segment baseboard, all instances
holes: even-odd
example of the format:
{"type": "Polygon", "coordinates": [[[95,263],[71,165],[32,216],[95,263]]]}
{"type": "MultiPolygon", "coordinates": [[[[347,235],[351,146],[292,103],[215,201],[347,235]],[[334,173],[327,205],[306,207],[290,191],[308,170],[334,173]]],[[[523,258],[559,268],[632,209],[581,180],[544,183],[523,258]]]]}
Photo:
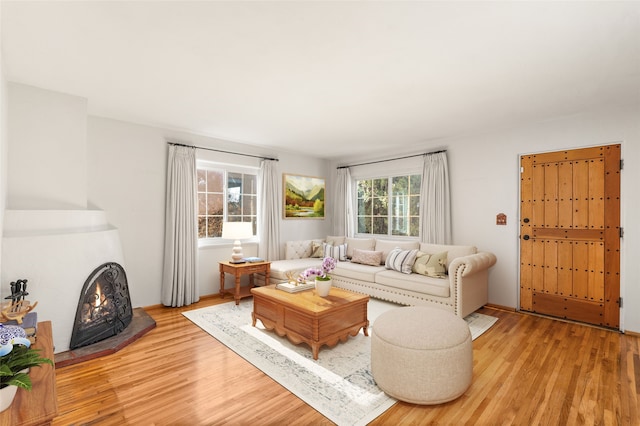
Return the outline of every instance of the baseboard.
{"type": "Polygon", "coordinates": [[[512,307],[505,306],[501,305],[493,304],[488,304],[484,305],[484,308],[500,310],[512,312],[516,312],[517,310],[516,308],[512,307]]]}
{"type": "MultiPolygon", "coordinates": [[[[214,293],[216,294],[212,294],[200,296],[199,301],[205,300],[208,299],[217,299],[221,298],[219,293],[214,293]]],[[[168,307],[162,304],[154,304],[156,305],[151,305],[143,307],[143,309],[155,309],[164,307],[168,307]]]]}

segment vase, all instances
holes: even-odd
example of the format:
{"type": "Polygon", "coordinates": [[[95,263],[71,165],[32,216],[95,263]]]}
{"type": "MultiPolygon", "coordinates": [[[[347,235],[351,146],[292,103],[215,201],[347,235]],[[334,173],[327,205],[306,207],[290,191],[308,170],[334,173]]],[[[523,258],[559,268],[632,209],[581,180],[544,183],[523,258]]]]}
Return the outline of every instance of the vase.
{"type": "Polygon", "coordinates": [[[17,386],[11,385],[0,389],[0,413],[10,407],[16,394],[17,390],[17,386]]]}
{"type": "Polygon", "coordinates": [[[324,297],[328,296],[332,286],[332,279],[326,280],[322,280],[316,279],[315,282],[315,287],[316,291],[319,296],[324,297]]]}

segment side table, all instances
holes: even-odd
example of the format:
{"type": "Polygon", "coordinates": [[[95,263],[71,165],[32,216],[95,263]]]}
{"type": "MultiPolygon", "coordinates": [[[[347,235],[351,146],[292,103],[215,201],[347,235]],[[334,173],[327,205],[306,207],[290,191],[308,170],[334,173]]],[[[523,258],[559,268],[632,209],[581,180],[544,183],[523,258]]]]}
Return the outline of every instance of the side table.
{"type": "Polygon", "coordinates": [[[266,261],[260,262],[232,263],[228,261],[219,261],[220,283],[220,295],[223,299],[226,293],[233,294],[237,306],[241,298],[252,296],[250,289],[254,286],[254,279],[253,274],[261,272],[265,274],[265,285],[269,285],[270,269],[270,262],[266,261]],[[225,289],[225,273],[233,274],[235,278],[235,284],[234,289],[225,289]],[[246,275],[248,274],[250,278],[250,283],[249,287],[240,287],[240,279],[242,275],[246,275]]]}

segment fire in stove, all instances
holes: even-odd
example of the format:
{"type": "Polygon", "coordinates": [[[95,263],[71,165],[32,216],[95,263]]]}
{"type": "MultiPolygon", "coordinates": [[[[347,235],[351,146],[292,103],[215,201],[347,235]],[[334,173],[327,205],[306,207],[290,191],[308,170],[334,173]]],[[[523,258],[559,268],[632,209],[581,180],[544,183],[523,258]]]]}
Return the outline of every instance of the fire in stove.
{"type": "Polygon", "coordinates": [[[95,343],[120,333],[130,324],[133,314],[125,271],[119,264],[111,262],[103,265],[98,268],[89,276],[83,288],[78,305],[71,340],[70,348],[73,349],[95,343]]]}

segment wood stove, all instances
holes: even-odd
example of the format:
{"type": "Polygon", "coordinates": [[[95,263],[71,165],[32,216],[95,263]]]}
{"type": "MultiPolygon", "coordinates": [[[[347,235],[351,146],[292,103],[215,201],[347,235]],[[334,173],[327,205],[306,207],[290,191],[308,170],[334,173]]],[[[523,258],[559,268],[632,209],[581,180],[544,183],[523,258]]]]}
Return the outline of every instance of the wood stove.
{"type": "Polygon", "coordinates": [[[71,337],[70,349],[74,349],[92,344],[118,334],[124,330],[131,322],[133,315],[126,274],[122,266],[114,262],[108,262],[95,269],[85,282],[80,295],[71,337]]]}

